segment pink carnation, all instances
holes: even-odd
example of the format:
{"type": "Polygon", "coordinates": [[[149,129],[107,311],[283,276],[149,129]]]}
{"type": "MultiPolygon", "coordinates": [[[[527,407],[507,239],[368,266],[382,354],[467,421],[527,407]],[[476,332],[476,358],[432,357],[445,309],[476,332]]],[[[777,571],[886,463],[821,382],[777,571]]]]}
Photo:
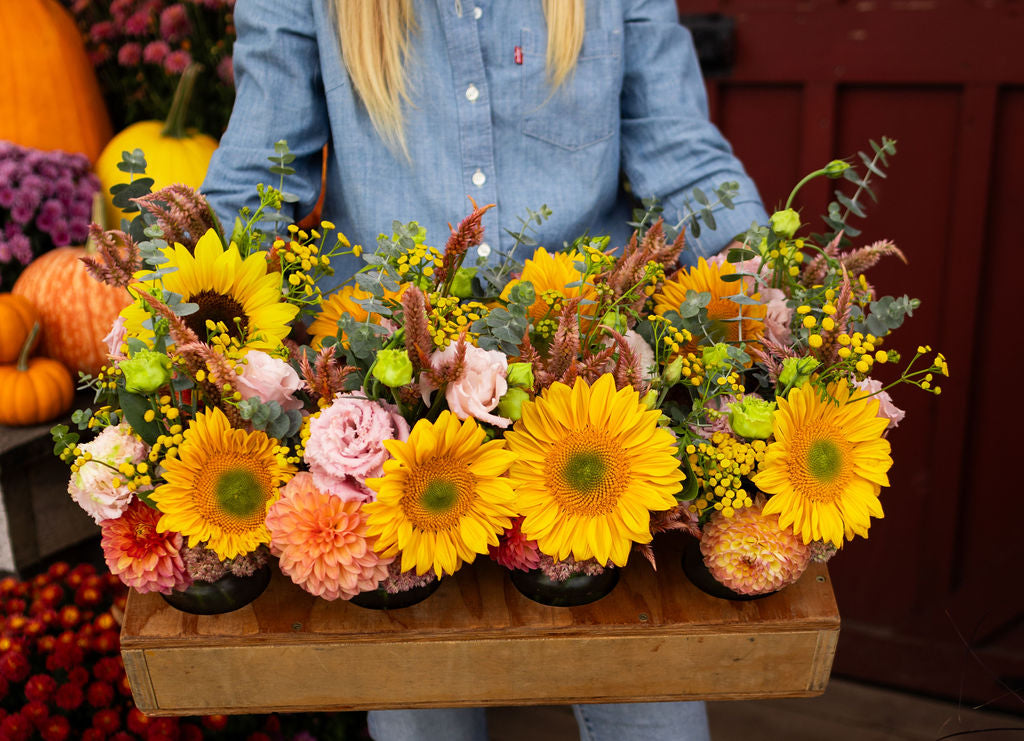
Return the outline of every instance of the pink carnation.
{"type": "Polygon", "coordinates": [[[135,499],[119,518],[102,521],[101,526],[101,545],[108,568],[128,586],[136,589],[141,593],[156,591],[164,594],[185,589],[193,583],[186,570],[181,554],[183,539],[179,533],[171,531],[158,533],[157,526],[161,513],[135,499]]]}
{"type": "MultiPolygon", "coordinates": [[[[491,414],[508,388],[506,379],[507,357],[499,351],[489,351],[467,344],[463,372],[457,380],[448,384],[445,390],[445,396],[449,409],[461,420],[473,417],[480,421],[504,428],[512,424],[510,419],[491,414]]],[[[458,348],[457,343],[451,343],[445,350],[433,352],[430,365],[437,370],[454,362],[458,348]]],[[[420,380],[420,389],[425,403],[429,406],[429,396],[436,388],[427,375],[422,373],[420,380]]]]}
{"type": "Polygon", "coordinates": [[[788,305],[785,293],[781,289],[765,287],[760,288],[760,299],[766,306],[766,315],[764,319],[765,330],[772,335],[775,339],[784,344],[788,343],[791,338],[791,331],[790,327],[793,315],[793,309],[788,305]]]}
{"type": "Polygon", "coordinates": [[[864,380],[853,382],[856,388],[869,394],[874,394],[868,401],[859,403],[869,403],[872,399],[878,401],[877,417],[887,419],[889,423],[887,429],[895,428],[905,417],[905,411],[895,406],[890,395],[885,391],[881,391],[882,383],[876,379],[865,378],[864,380]]]}
{"type": "Polygon", "coordinates": [[[383,559],[372,549],[375,538],[367,535],[367,523],[359,502],[343,500],[336,496],[318,490],[310,474],[303,472],[295,476],[281,491],[281,498],[268,509],[265,523],[271,535],[270,549],[279,558],[280,570],[301,587],[312,594],[329,600],[350,598],[361,592],[373,590],[388,574],[388,566],[393,559],[383,559]]]}
{"type": "Polygon", "coordinates": [[[91,454],[92,459],[84,463],[71,477],[68,488],[69,494],[99,524],[105,520],[114,519],[120,516],[128,506],[134,494],[126,485],[126,477],[116,470],[123,463],[139,463],[148,455],[148,446],[135,436],[126,422],[113,427],[107,427],[92,441],[81,446],[82,452],[91,454]]]}
{"type": "Polygon", "coordinates": [[[539,567],[541,559],[539,549],[536,541],[526,538],[521,531],[521,525],[523,518],[519,517],[513,521],[511,528],[505,531],[499,540],[499,546],[489,546],[489,552],[492,559],[501,565],[512,570],[530,571],[539,567]]]}
{"type": "Polygon", "coordinates": [[[103,340],[107,347],[108,356],[115,361],[126,359],[121,350],[121,346],[124,342],[126,331],[125,327],[126,321],[120,314],[115,320],[110,330],[103,340]]]}
{"type": "Polygon", "coordinates": [[[373,493],[363,485],[365,478],[382,476],[384,463],[390,456],[383,444],[384,439],[408,440],[410,428],[408,424],[392,405],[368,400],[350,393],[337,395],[332,404],[310,420],[310,436],[305,448],[305,459],[312,473],[315,485],[320,489],[346,499],[373,500],[373,493]]]}
{"type": "Polygon", "coordinates": [[[250,351],[245,358],[246,362],[242,375],[238,376],[235,381],[237,388],[245,399],[256,397],[264,403],[275,401],[285,410],[301,409],[303,402],[293,396],[302,386],[302,382],[297,373],[288,363],[261,351],[250,351]]]}

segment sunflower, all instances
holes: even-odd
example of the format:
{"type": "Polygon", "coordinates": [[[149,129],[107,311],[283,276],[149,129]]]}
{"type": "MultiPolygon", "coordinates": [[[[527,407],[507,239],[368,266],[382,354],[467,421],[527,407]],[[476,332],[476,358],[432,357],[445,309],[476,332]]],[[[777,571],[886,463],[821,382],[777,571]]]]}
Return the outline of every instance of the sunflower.
{"type": "MultiPolygon", "coordinates": [[[[275,272],[268,273],[265,252],[256,252],[243,260],[235,244],[225,249],[215,231],[211,229],[198,241],[193,254],[180,243],[162,250],[166,262],[160,268],[174,270],[155,280],[151,271],[136,273],[136,279],[142,282],[142,290],[155,291],[161,284],[164,290],[180,295],[183,301],[199,305],[198,311],[183,317],[183,321],[203,340],[208,336],[207,321],[224,322],[232,338],[238,342],[243,353],[250,350],[275,351],[290,331],[290,323],[298,313],[298,307],[281,301],[281,275],[275,272]]],[[[142,326],[150,316],[140,299],[123,310],[127,334],[150,341],[153,331],[142,326]]]]}
{"type": "MultiPolygon", "coordinates": [[[[736,269],[732,264],[724,263],[720,265],[708,263],[704,258],[700,258],[697,266],[680,272],[664,283],[660,292],[654,295],[656,313],[661,316],[669,311],[677,311],[686,298],[688,290],[710,294],[710,301],[706,308],[712,336],[717,340],[729,343],[738,343],[748,341],[756,341],[763,335],[766,307],[762,304],[739,304],[727,298],[739,294],[741,282],[726,282],[722,277],[735,273],[736,269]],[[741,315],[743,320],[736,321],[741,315]]],[[[682,354],[696,351],[697,343],[695,342],[681,349],[682,354]]],[[[759,294],[754,294],[750,298],[759,299],[759,294]]]]}
{"type": "Polygon", "coordinates": [[[612,375],[604,374],[591,386],[578,378],[572,388],[556,382],[534,401],[523,403],[522,417],[505,439],[516,460],[510,471],[520,513],[525,516],[521,529],[527,538],[537,540],[541,551],[560,560],[571,554],[577,560],[595,558],[600,564],[626,565],[632,542],[650,543],[650,512],[666,510],[678,504],[673,495],[680,491],[684,475],[675,456],[676,444],[673,434],[657,424],[661,412],[642,405],[637,391],[627,386],[617,392],[612,375]]]}
{"type": "Polygon", "coordinates": [[[164,483],[152,493],[151,498],[162,515],[157,526],[158,532],[175,531],[188,538],[189,548],[203,543],[223,560],[245,554],[270,541],[265,519],[267,508],[279,497],[279,487],[294,471],[294,467],[284,463],[276,453],[277,441],[260,431],[252,432],[232,428],[227,418],[220,409],[215,408],[199,414],[190,423],[178,452],[178,459],[165,459],[164,483]]]}
{"type": "Polygon", "coordinates": [[[845,379],[827,390],[836,402],[820,399],[818,390],[810,383],[790,392],[788,399],[779,399],[773,422],[775,441],[768,446],[765,457],[752,481],[760,489],[771,496],[763,510],[764,515],[778,514],[781,527],[791,526],[806,544],[813,540],[822,540],[841,547],[844,535],[851,540],[855,534],[866,537],[871,517],[884,517],[878,497],[881,487],[890,485],[886,473],[892,464],[889,442],[881,437],[889,421],[876,416],[879,401],[851,395],[845,379]]]}
{"type": "Polygon", "coordinates": [[[541,246],[532,257],[525,261],[523,271],[519,279],[509,282],[502,291],[501,298],[507,301],[513,287],[522,281],[530,282],[535,290],[536,298],[529,311],[532,320],[557,317],[558,311],[553,309],[553,302],[578,297],[591,302],[579,305],[579,313],[583,315],[593,315],[595,308],[596,292],[591,278],[581,284],[583,276],[575,263],[582,258],[577,252],[561,253],[549,253],[541,246]]]}
{"type": "MultiPolygon", "coordinates": [[[[313,339],[310,346],[319,351],[322,341],[328,337],[335,337],[338,333],[338,322],[342,315],[349,315],[358,323],[369,319],[374,322],[379,322],[381,318],[378,314],[369,314],[359,301],[374,298],[371,293],[353,285],[347,285],[331,295],[321,303],[320,310],[308,330],[313,339]]],[[[398,292],[385,291],[384,298],[400,301],[402,295],[409,284],[403,284],[398,292]]]]}
{"type": "Polygon", "coordinates": [[[487,554],[489,546],[498,546],[499,534],[510,527],[515,515],[513,489],[504,475],[513,459],[500,439],[484,443],[485,431],[473,418],[461,422],[450,411],[443,411],[434,424],[424,418],[417,422],[406,441],[385,440],[384,444],[393,457],[384,463],[384,476],[365,480],[366,484],[377,492],[377,500],[362,506],[368,517],[367,536],[380,535],[375,547],[385,558],[401,552],[403,572],[414,568],[419,576],[432,569],[440,576],[453,573],[465,562],[472,562],[478,554],[487,554]]]}

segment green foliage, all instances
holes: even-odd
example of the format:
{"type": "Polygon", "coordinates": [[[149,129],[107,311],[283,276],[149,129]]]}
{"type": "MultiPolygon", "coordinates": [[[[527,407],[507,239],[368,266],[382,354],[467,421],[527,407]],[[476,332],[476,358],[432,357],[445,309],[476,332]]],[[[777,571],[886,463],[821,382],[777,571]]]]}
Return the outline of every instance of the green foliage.
{"type": "Polygon", "coordinates": [[[851,197],[838,189],[834,191],[835,200],[829,203],[826,214],[822,218],[828,228],[824,235],[815,235],[815,239],[825,244],[833,240],[840,231],[844,232],[843,244],[848,244],[849,238],[859,236],[862,232],[850,223],[851,215],[861,219],[866,218],[864,197],[867,196],[877,203],[877,197],[871,187],[872,177],[886,179],[885,169],[889,166],[888,157],[896,154],[896,140],[883,136],[881,145],[869,139],[873,153],[872,157],[862,151],[856,153],[867,170],[862,177],[855,167],[824,169],[820,172],[834,178],[837,174],[857,187],[851,197]]]}
{"type": "Polygon", "coordinates": [[[241,417],[245,420],[251,422],[254,428],[265,431],[268,436],[281,440],[296,435],[302,424],[302,414],[300,410],[283,410],[277,401],[264,402],[254,397],[239,402],[237,407],[241,417]]]}
{"type": "Polygon", "coordinates": [[[118,390],[118,403],[123,412],[124,418],[129,424],[134,432],[145,442],[150,445],[155,444],[161,432],[159,425],[155,419],[149,422],[145,420],[145,413],[153,408],[151,400],[141,395],[129,392],[122,388],[118,390]]]}
{"type": "Polygon", "coordinates": [[[71,432],[67,425],[55,425],[51,430],[51,434],[54,444],[54,454],[64,460],[66,456],[70,456],[77,445],[80,437],[77,433],[71,432]]]}
{"type": "Polygon", "coordinates": [[[901,297],[885,296],[869,304],[869,311],[863,321],[855,324],[857,331],[866,331],[877,336],[882,337],[901,326],[905,318],[912,315],[914,310],[920,306],[920,300],[905,295],[901,297]]]}

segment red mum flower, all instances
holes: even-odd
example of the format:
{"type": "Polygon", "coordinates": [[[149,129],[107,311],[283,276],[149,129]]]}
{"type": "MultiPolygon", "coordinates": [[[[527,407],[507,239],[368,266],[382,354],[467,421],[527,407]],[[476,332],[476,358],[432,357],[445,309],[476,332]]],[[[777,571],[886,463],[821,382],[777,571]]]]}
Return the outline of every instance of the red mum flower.
{"type": "Polygon", "coordinates": [[[70,570],[70,565],[65,562],[57,562],[50,566],[47,573],[52,579],[59,579],[64,577],[70,570]]]}
{"type": "Polygon", "coordinates": [[[83,667],[79,666],[72,669],[68,672],[68,682],[80,686],[84,686],[89,681],[90,677],[88,670],[83,667]]]}
{"type": "Polygon", "coordinates": [[[192,724],[183,724],[181,727],[181,741],[202,741],[204,738],[204,734],[200,727],[192,724]]]}
{"type": "Polygon", "coordinates": [[[64,627],[69,628],[69,629],[75,627],[81,620],[81,612],[75,605],[67,605],[60,610],[60,621],[64,627]]]}
{"type": "Polygon", "coordinates": [[[12,592],[18,583],[18,580],[11,576],[0,579],[0,596],[5,596],[12,592]]]}
{"type": "MultiPolygon", "coordinates": [[[[0,675],[0,701],[6,697],[8,690],[8,683],[7,679],[0,675]]],[[[6,716],[0,715],[0,720],[6,716]]]]}
{"type": "Polygon", "coordinates": [[[30,582],[33,588],[37,590],[42,588],[48,584],[50,580],[48,576],[44,573],[36,576],[30,582]]]}
{"type": "Polygon", "coordinates": [[[102,732],[105,737],[118,731],[121,726],[121,715],[119,711],[114,709],[104,709],[94,713],[92,722],[93,728],[102,732]]]}
{"type": "Polygon", "coordinates": [[[86,697],[90,706],[97,709],[109,707],[114,699],[115,693],[113,686],[109,683],[101,681],[97,681],[90,684],[86,692],[86,697]]]}
{"type": "Polygon", "coordinates": [[[97,587],[86,585],[76,591],[74,599],[75,603],[80,607],[92,607],[99,604],[103,596],[101,591],[97,587]]]}
{"type": "Polygon", "coordinates": [[[56,705],[60,708],[68,711],[76,709],[84,702],[84,696],[80,686],[68,683],[61,686],[56,690],[55,701],[56,705]]]}
{"type": "Polygon", "coordinates": [[[145,715],[136,707],[132,707],[127,714],[126,723],[129,730],[136,734],[145,735],[153,720],[145,715]]]}
{"type": "Polygon", "coordinates": [[[201,718],[202,725],[208,729],[216,731],[220,731],[224,729],[228,722],[228,717],[225,715],[221,715],[211,715],[201,718]]]}
{"type": "Polygon", "coordinates": [[[68,738],[71,729],[69,721],[64,716],[54,716],[45,721],[47,722],[38,729],[44,741],[64,741],[68,738]]]}
{"type": "Polygon", "coordinates": [[[119,637],[117,632],[113,630],[102,631],[93,637],[92,644],[93,651],[103,654],[111,654],[117,652],[119,645],[119,637]]]}
{"type": "Polygon", "coordinates": [[[74,667],[81,664],[84,657],[84,653],[81,648],[73,644],[69,645],[58,640],[53,653],[47,657],[46,664],[46,668],[51,672],[60,669],[64,669],[69,671],[74,667]]]}
{"type": "Polygon", "coordinates": [[[176,739],[180,737],[179,721],[175,718],[165,717],[155,718],[150,726],[147,730],[147,741],[157,741],[160,739],[176,739]]]}
{"type": "Polygon", "coordinates": [[[30,701],[38,701],[42,703],[47,702],[56,690],[57,686],[56,680],[52,676],[44,674],[36,674],[28,679],[24,690],[26,698],[30,701]]]}
{"type": "Polygon", "coordinates": [[[19,713],[15,713],[4,718],[0,725],[0,737],[12,741],[28,741],[34,729],[30,721],[19,713]]]}
{"type": "Polygon", "coordinates": [[[137,741],[136,737],[129,733],[124,731],[121,731],[109,737],[109,741],[137,741]]]}
{"type": "Polygon", "coordinates": [[[93,669],[93,675],[98,679],[110,682],[115,682],[123,674],[123,669],[120,656],[110,656],[98,660],[93,669]]]}
{"type": "Polygon", "coordinates": [[[32,723],[38,729],[49,717],[49,708],[44,702],[38,701],[30,701],[23,706],[20,713],[32,723]]]}
{"type": "Polygon", "coordinates": [[[108,612],[100,615],[94,620],[94,627],[98,630],[102,631],[115,629],[117,624],[115,620],[111,614],[108,612]]]}
{"type": "Polygon", "coordinates": [[[131,687],[126,674],[122,674],[117,683],[118,690],[120,694],[127,697],[131,697],[132,695],[131,687]]]}
{"type": "Polygon", "coordinates": [[[19,615],[24,613],[27,608],[26,600],[16,597],[11,599],[7,600],[6,607],[6,611],[8,615],[19,615]]]}
{"type": "Polygon", "coordinates": [[[96,728],[90,728],[83,732],[80,741],[106,741],[108,734],[96,728]]]}
{"type": "Polygon", "coordinates": [[[0,657],[0,675],[12,682],[22,682],[27,678],[31,669],[28,659],[19,651],[15,650],[6,650],[0,657]]]}

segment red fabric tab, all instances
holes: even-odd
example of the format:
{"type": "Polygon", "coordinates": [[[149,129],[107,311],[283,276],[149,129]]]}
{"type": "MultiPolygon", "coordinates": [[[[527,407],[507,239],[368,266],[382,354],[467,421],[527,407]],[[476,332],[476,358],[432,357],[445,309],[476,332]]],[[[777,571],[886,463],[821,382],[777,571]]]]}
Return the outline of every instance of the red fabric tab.
{"type": "Polygon", "coordinates": [[[523,50],[521,46],[515,46],[514,51],[514,58],[515,64],[519,65],[523,65],[523,50]]]}

